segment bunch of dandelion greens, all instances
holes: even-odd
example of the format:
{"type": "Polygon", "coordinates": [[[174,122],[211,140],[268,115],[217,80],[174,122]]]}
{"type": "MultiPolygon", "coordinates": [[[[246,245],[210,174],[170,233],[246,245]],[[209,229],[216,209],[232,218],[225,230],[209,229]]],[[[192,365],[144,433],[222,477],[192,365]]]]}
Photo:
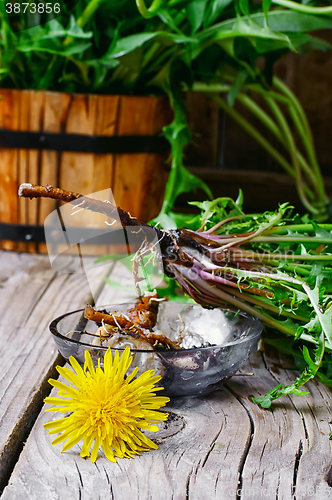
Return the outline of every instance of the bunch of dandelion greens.
{"type": "Polygon", "coordinates": [[[145,372],[136,378],[138,367],[127,375],[132,359],[128,346],[119,358],[119,351],[115,351],[113,359],[111,348],[107,350],[104,357],[104,366],[102,370],[99,358],[98,367],[94,367],[89,351],[85,351],[85,358],[84,369],[72,356],[68,359],[74,371],[68,368],[57,366],[57,372],[70,382],[70,386],[52,378],[48,382],[58,390],[57,397],[45,397],[45,403],[59,406],[45,411],[66,413],[70,412],[69,416],[46,423],[44,427],[49,430],[49,434],[61,433],[51,444],[56,444],[66,441],[61,451],[65,451],[82,441],[83,445],[80,453],[82,457],[89,457],[92,444],[91,461],[95,463],[100,446],[104,452],[106,457],[112,462],[116,462],[116,457],[123,458],[141,454],[140,452],[159,448],[156,444],[143,434],[142,430],[151,431],[158,431],[156,424],[167,419],[168,413],[155,411],[167,403],[169,398],[162,396],[156,396],[155,392],[164,388],[154,386],[162,377],[153,375],[155,371],[151,370],[145,372]]]}
{"type": "MultiPolygon", "coordinates": [[[[303,371],[293,384],[272,389],[265,397],[254,399],[264,407],[269,407],[274,399],[287,394],[303,394],[299,387],[315,376],[326,385],[332,385],[332,224],[318,224],[307,217],[292,216],[292,208],[287,204],[281,205],[277,211],[258,214],[245,214],[242,209],[242,193],[235,202],[229,198],[221,198],[211,201],[191,203],[201,209],[201,214],[185,221],[185,228],[172,230],[155,229],[158,236],[165,274],[175,279],[182,289],[199,304],[208,307],[225,306],[244,311],[259,318],[272,334],[272,338],[266,336],[265,341],[294,356],[303,371]]],[[[115,210],[123,226],[147,226],[125,212],[110,205],[75,193],[56,188],[23,184],[18,194],[31,198],[44,196],[75,203],[84,203],[85,208],[101,212],[113,218],[115,210]]]]}
{"type": "Polygon", "coordinates": [[[269,330],[264,340],[284,352],[293,355],[303,371],[293,384],[287,386],[279,385],[263,397],[253,399],[267,409],[275,398],[288,394],[305,395],[299,388],[314,376],[327,385],[332,385],[332,224],[318,224],[307,217],[292,216],[291,207],[287,204],[281,205],[278,211],[247,215],[242,212],[241,203],[225,198],[220,198],[212,202],[194,203],[202,209],[201,217],[192,221],[192,237],[198,239],[203,249],[202,253],[188,249],[194,260],[192,267],[176,263],[171,265],[176,280],[195,301],[206,306],[230,306],[258,317],[269,330]]]}

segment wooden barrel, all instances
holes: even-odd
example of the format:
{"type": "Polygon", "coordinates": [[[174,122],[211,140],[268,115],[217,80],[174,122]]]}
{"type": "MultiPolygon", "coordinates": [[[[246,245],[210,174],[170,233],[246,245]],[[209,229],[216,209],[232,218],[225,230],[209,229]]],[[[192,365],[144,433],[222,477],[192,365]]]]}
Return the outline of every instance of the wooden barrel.
{"type": "MultiPolygon", "coordinates": [[[[172,117],[167,98],[150,96],[96,95],[73,94],[53,92],[42,92],[0,89],[0,225],[19,225],[42,226],[47,215],[56,209],[57,203],[53,200],[33,200],[19,199],[17,195],[19,185],[24,182],[36,184],[49,184],[84,194],[89,194],[111,187],[116,204],[141,220],[147,221],[157,215],[161,207],[168,174],[165,163],[168,153],[159,135],[164,125],[170,122],[172,117]],[[93,139],[97,139],[90,150],[84,146],[93,139]],[[67,144],[52,147],[52,141],[57,145],[61,141],[67,144]],[[103,145],[102,151],[98,153],[98,143],[103,145]],[[71,141],[79,145],[71,147],[71,141]]],[[[0,248],[19,251],[46,252],[45,245],[32,242],[21,242],[3,239],[0,231],[0,248]]],[[[97,222],[94,215],[89,214],[89,226],[97,222]]]]}

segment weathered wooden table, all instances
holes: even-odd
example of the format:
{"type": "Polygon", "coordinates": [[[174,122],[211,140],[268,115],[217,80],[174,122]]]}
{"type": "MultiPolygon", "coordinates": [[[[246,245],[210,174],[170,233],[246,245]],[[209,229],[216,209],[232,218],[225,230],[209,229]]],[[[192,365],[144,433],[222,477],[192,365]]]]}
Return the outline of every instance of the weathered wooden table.
{"type": "MultiPolygon", "coordinates": [[[[223,388],[206,397],[172,401],[166,406],[172,418],[153,435],[160,449],[145,453],[134,459],[119,459],[115,465],[99,454],[96,464],[79,456],[80,446],[60,454],[61,444],[53,446],[43,424],[54,417],[53,413],[44,413],[43,399],[49,392],[48,378],[55,375],[55,365],[61,362],[48,329],[51,320],[62,313],[84,306],[91,298],[91,291],[100,303],[121,299],[121,291],[102,286],[104,276],[112,270],[106,266],[99,268],[88,285],[85,274],[77,272],[78,263],[69,256],[58,271],[53,271],[46,256],[1,251],[0,256],[0,399],[0,475],[3,500],[104,499],[140,500],[235,499],[332,499],[332,443],[329,439],[332,424],[331,391],[323,385],[313,382],[307,384],[309,396],[284,398],[274,404],[272,410],[263,410],[251,401],[252,395],[261,395],[278,383],[294,380],[290,360],[255,351],[243,371],[254,371],[254,376],[234,376],[223,388]]],[[[123,280],[123,274],[113,268],[113,279],[123,280]]]]}

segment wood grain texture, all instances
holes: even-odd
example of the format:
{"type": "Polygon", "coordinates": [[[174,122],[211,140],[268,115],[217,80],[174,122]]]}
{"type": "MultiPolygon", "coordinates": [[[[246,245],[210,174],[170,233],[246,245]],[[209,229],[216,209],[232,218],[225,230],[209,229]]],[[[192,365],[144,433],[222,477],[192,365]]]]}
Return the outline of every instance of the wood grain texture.
{"type": "MultiPolygon", "coordinates": [[[[18,173],[18,151],[7,148],[0,148],[0,155],[0,221],[8,223],[18,223],[18,200],[17,195],[18,173]]],[[[19,130],[19,91],[13,90],[5,90],[1,89],[0,114],[0,128],[15,130],[19,130]]],[[[0,241],[0,249],[13,250],[17,249],[17,244],[10,241],[0,241]]]]}
{"type": "MultiPolygon", "coordinates": [[[[79,457],[80,444],[61,455],[61,445],[51,446],[51,439],[42,424],[59,416],[44,412],[41,402],[56,359],[56,353],[47,330],[48,321],[57,314],[81,304],[91,288],[98,303],[124,302],[131,298],[126,289],[114,289],[103,285],[103,277],[110,272],[110,268],[97,268],[89,275],[89,286],[83,285],[82,276],[76,273],[79,263],[74,258],[65,260],[56,274],[42,256],[1,252],[0,257],[0,333],[2,340],[0,351],[2,374],[0,380],[1,401],[0,414],[1,474],[9,466],[6,462],[22,444],[22,428],[29,429],[29,420],[39,414],[2,496],[4,500],[26,499],[31,500],[58,500],[63,498],[132,500],[200,500],[206,498],[220,500],[258,499],[262,498],[286,500],[307,499],[323,500],[332,498],[331,478],[332,444],[329,439],[332,423],[331,390],[314,381],[305,385],[310,392],[306,397],[286,397],[275,402],[270,410],[264,410],[252,402],[251,397],[261,395],[279,383],[289,384],[296,377],[291,360],[270,350],[253,353],[243,372],[254,372],[254,376],[238,376],[231,379],[219,390],[203,398],[172,400],[165,409],[171,413],[171,418],[160,426],[158,433],[150,433],[160,447],[133,459],[119,459],[116,464],[110,463],[100,451],[96,465],[79,457]]],[[[118,264],[112,268],[111,279],[126,286],[131,282],[130,274],[118,264]]]]}
{"type": "MultiPolygon", "coordinates": [[[[28,177],[29,152],[21,148],[18,153],[19,156],[18,161],[18,184],[24,183],[28,177]]],[[[21,99],[20,113],[20,117],[19,130],[23,131],[28,130],[29,124],[29,108],[27,99],[21,99]]],[[[18,201],[18,223],[23,224],[28,224],[28,200],[20,199],[18,201]]],[[[17,244],[17,249],[20,251],[28,251],[28,243],[21,242],[17,244]]]]}
{"type": "MultiPolygon", "coordinates": [[[[155,154],[129,154],[124,155],[60,152],[44,150],[24,150],[0,148],[0,222],[30,224],[43,224],[47,216],[55,210],[58,205],[54,200],[39,199],[32,202],[17,198],[18,185],[24,182],[55,185],[84,194],[89,194],[108,189],[116,191],[115,202],[141,219],[149,220],[159,212],[168,175],[165,165],[166,156],[155,154]]],[[[23,131],[77,134],[88,135],[111,136],[115,134],[124,135],[152,135],[161,133],[163,126],[172,119],[167,99],[150,96],[88,95],[24,90],[22,91],[1,89],[0,112],[0,128],[23,131]]],[[[35,243],[17,243],[8,241],[0,243],[2,249],[46,253],[46,245],[41,244],[37,247],[35,243]]],[[[104,217],[94,213],[84,212],[84,227],[105,227],[104,217]]],[[[85,254],[99,255],[105,252],[106,248],[91,245],[85,249],[85,254]]],[[[72,225],[79,226],[83,221],[72,218],[72,225]]]]}
{"type": "MultiPolygon", "coordinates": [[[[138,153],[140,154],[127,154],[115,155],[115,169],[113,191],[116,204],[141,220],[148,221],[157,215],[161,208],[168,175],[165,164],[167,157],[156,154],[138,153]]],[[[157,99],[151,96],[136,97],[132,96],[121,96],[120,100],[116,134],[121,136],[126,135],[151,135],[160,134],[163,126],[170,121],[169,109],[164,98],[157,99]]]]}
{"type": "MultiPolygon", "coordinates": [[[[25,107],[28,107],[28,126],[25,130],[36,132],[42,130],[42,121],[44,106],[44,92],[24,91],[20,95],[21,102],[25,101],[25,107]]],[[[40,150],[28,149],[28,169],[26,178],[24,182],[39,183],[40,181],[42,154],[40,150]]],[[[33,225],[39,223],[39,213],[41,204],[41,200],[38,200],[37,203],[28,203],[28,223],[33,225]]],[[[28,243],[28,252],[36,252],[38,248],[36,244],[32,243],[28,243]]]]}
{"type": "MultiPolygon", "coordinates": [[[[167,424],[161,424],[159,433],[151,433],[159,446],[158,450],[143,454],[133,460],[118,460],[117,464],[108,463],[101,451],[95,465],[79,456],[80,445],[60,455],[61,445],[53,446],[42,424],[57,416],[41,414],[34,427],[3,496],[4,500],[20,498],[36,499],[42,495],[46,500],[60,498],[65,494],[75,498],[111,498],[116,500],[137,499],[197,499],[277,498],[282,499],[307,498],[320,500],[332,498],[331,490],[326,481],[326,473],[330,465],[331,453],[328,435],[322,429],[328,425],[326,417],[331,418],[331,411],[319,411],[323,401],[322,389],[312,388],[316,395],[313,409],[315,416],[304,409],[314,403],[309,396],[293,400],[287,399],[274,405],[273,410],[265,411],[252,403],[248,395],[267,390],[269,386],[275,384],[275,372],[270,368],[266,369],[259,354],[254,355],[251,362],[245,369],[254,369],[255,377],[237,377],[220,390],[204,398],[172,401],[166,408],[172,415],[172,420],[167,424]],[[309,447],[306,443],[306,435],[311,443],[309,447]]],[[[282,370],[281,381],[286,382],[290,375],[289,371],[282,370]]],[[[276,358],[270,358],[271,367],[276,362],[276,358]]]]}
{"type": "MultiPolygon", "coordinates": [[[[69,190],[75,187],[76,192],[84,194],[91,194],[101,189],[106,189],[110,187],[112,167],[112,163],[107,167],[105,172],[101,173],[100,168],[104,165],[97,161],[98,165],[95,165],[95,158],[98,156],[91,153],[77,153],[63,152],[61,156],[61,160],[58,179],[58,184],[69,190]],[[102,185],[103,181],[107,183],[102,185]]],[[[118,98],[112,99],[111,107],[106,101],[104,107],[102,104],[105,100],[103,96],[74,94],[69,96],[70,97],[63,126],[64,131],[69,134],[96,135],[98,130],[106,131],[105,135],[114,130],[114,126],[110,126],[106,114],[110,112],[110,108],[114,105],[116,110],[118,98]]],[[[84,211],[84,214],[80,213],[72,217],[68,217],[65,221],[65,225],[88,227],[94,228],[99,227],[105,228],[105,217],[100,214],[84,211]]],[[[84,254],[90,253],[96,255],[100,255],[106,252],[106,247],[90,246],[84,247],[84,254]]],[[[114,121],[114,111],[110,118],[110,122],[114,121]]]]}
{"type": "MultiPolygon", "coordinates": [[[[49,92],[42,92],[44,103],[42,113],[42,121],[40,129],[46,132],[55,133],[59,133],[63,131],[65,121],[70,101],[70,95],[65,93],[49,92]]],[[[48,184],[55,186],[59,184],[59,177],[61,153],[54,151],[45,150],[40,152],[41,158],[39,176],[39,183],[43,185],[48,184]]],[[[38,224],[43,225],[47,216],[57,207],[57,201],[41,199],[38,202],[38,224]]],[[[38,244],[38,251],[41,253],[47,253],[47,249],[45,244],[38,244]]]]}
{"type": "Polygon", "coordinates": [[[47,500],[61,498],[65,494],[75,498],[88,499],[98,497],[118,500],[135,499],[218,499],[276,498],[280,499],[309,498],[320,500],[332,498],[332,491],[327,482],[331,459],[331,446],[328,435],[332,413],[329,404],[330,391],[319,384],[308,384],[311,395],[299,398],[285,398],[274,404],[272,410],[263,410],[251,402],[251,397],[265,392],[278,382],[287,383],[294,379],[294,371],[282,368],[282,364],[289,368],[291,361],[265,355],[255,352],[243,371],[254,370],[254,377],[235,377],[221,389],[204,398],[171,401],[166,408],[173,416],[167,425],[161,424],[159,433],[150,433],[159,446],[158,450],[143,454],[133,460],[118,460],[117,464],[108,463],[101,451],[95,465],[79,456],[80,445],[60,455],[61,445],[52,446],[50,437],[42,427],[43,423],[58,416],[41,413],[34,427],[3,496],[4,500],[20,498],[36,499],[42,495],[47,500]]]}
{"type": "Polygon", "coordinates": [[[251,357],[251,363],[245,368],[255,373],[255,377],[245,377],[240,381],[236,376],[226,385],[244,404],[251,418],[252,424],[252,439],[245,458],[240,480],[241,499],[259,498],[265,494],[266,498],[315,498],[319,499],[332,498],[332,490],[327,483],[328,473],[332,464],[332,449],[329,433],[332,411],[326,404],[327,394],[331,397],[331,391],[317,382],[306,383],[305,388],[310,391],[309,395],[302,397],[291,396],[282,398],[274,403],[270,410],[263,410],[251,401],[251,396],[262,395],[279,383],[288,384],[293,382],[297,372],[293,372],[293,362],[288,358],[284,358],[273,351],[264,354],[256,351],[251,357]]]}
{"type": "MultiPolygon", "coordinates": [[[[64,152],[61,159],[60,176],[60,186],[67,190],[75,188],[75,191],[84,194],[91,193],[93,188],[93,153],[74,153],[64,152]]],[[[71,98],[65,122],[65,132],[79,134],[90,135],[94,134],[96,116],[97,96],[73,94],[71,98]]]]}
{"type": "Polygon", "coordinates": [[[103,498],[119,500],[134,499],[154,499],[167,500],[172,499],[235,498],[233,494],[227,494],[236,490],[239,469],[249,433],[250,425],[248,417],[244,409],[228,391],[224,389],[205,399],[178,400],[165,408],[173,413],[176,425],[170,423],[168,428],[152,435],[159,445],[159,449],[142,455],[132,460],[123,459],[114,464],[110,462],[100,453],[95,465],[79,456],[79,444],[69,452],[60,454],[61,446],[52,446],[50,437],[41,426],[53,416],[42,412],[29,438],[3,496],[4,500],[24,497],[30,499],[36,499],[41,496],[46,500],[66,497],[87,500],[93,498],[103,498]]]}
{"type": "Polygon", "coordinates": [[[103,276],[109,272],[109,266],[99,267],[95,272],[95,278],[88,283],[84,274],[80,272],[77,259],[63,258],[61,269],[57,272],[51,269],[47,257],[5,252],[0,252],[0,361],[1,365],[0,390],[0,488],[10,468],[40,409],[43,397],[49,391],[47,380],[54,371],[55,362],[59,360],[56,348],[48,328],[50,321],[66,311],[85,306],[86,302],[91,300],[91,294],[98,296],[98,291],[103,280],[103,276]]]}

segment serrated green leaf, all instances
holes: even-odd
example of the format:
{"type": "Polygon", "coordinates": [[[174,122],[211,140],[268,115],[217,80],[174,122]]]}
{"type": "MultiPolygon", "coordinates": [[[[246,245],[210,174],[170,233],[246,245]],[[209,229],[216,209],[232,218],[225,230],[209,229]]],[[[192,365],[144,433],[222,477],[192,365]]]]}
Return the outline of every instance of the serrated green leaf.
{"type": "Polygon", "coordinates": [[[323,312],[319,303],[319,288],[317,284],[312,291],[308,285],[304,284],[303,287],[307,294],[312,304],[314,310],[320,322],[322,329],[325,334],[327,340],[332,348],[332,306],[323,312]]]}
{"type": "Polygon", "coordinates": [[[310,370],[315,374],[318,368],[315,364],[313,360],[311,359],[309,351],[307,347],[305,345],[303,348],[303,356],[310,370]]]}

